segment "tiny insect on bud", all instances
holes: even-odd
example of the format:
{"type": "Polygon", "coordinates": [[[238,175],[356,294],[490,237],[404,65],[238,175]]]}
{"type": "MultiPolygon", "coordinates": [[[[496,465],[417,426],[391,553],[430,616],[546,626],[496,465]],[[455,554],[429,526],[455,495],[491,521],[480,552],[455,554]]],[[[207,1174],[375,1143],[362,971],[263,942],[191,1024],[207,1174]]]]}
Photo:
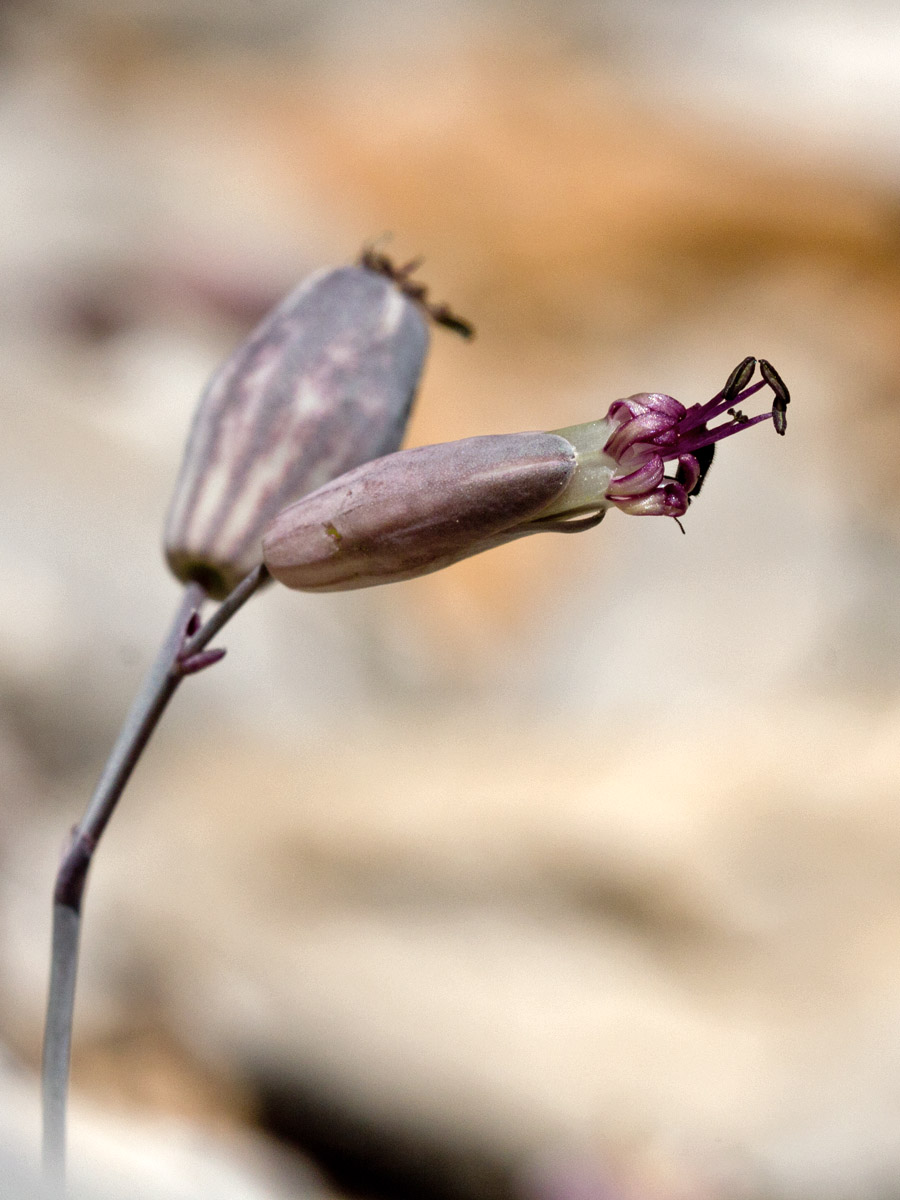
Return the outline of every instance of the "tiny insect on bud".
{"type": "Polygon", "coordinates": [[[409,297],[418,303],[420,307],[436,324],[440,324],[467,339],[474,337],[475,331],[472,324],[452,311],[446,303],[435,304],[429,298],[429,290],[427,286],[411,277],[422,264],[423,259],[415,259],[398,268],[386,255],[378,252],[374,245],[364,249],[359,261],[359,265],[383,275],[390,279],[409,297]]]}
{"type": "Polygon", "coordinates": [[[284,300],[214,374],[199,401],[166,526],[164,552],[177,578],[202,584],[213,598],[222,598],[261,561],[261,537],[266,525],[284,506],[358,464],[395,450],[401,443],[427,351],[428,330],[421,306],[382,271],[357,266],[316,272],[284,300]]]}
{"type": "MultiPolygon", "coordinates": [[[[732,373],[724,389],[708,402],[687,408],[663,393],[642,393],[614,402],[603,419],[555,431],[478,437],[394,453],[361,465],[279,512],[264,534],[263,557],[270,574],[288,587],[306,591],[349,590],[414,578],[519,537],[538,532],[577,532],[597,525],[611,506],[633,515],[682,516],[706,477],[716,442],[773,416],[766,412],[750,419],[733,408],[770,383],[768,376],[748,388],[757,360],[748,358],[732,373]],[[727,411],[729,419],[709,429],[708,423],[727,411]],[[665,475],[665,462],[675,462],[676,475],[665,475]]],[[[775,413],[786,389],[775,391],[775,413]]]]}

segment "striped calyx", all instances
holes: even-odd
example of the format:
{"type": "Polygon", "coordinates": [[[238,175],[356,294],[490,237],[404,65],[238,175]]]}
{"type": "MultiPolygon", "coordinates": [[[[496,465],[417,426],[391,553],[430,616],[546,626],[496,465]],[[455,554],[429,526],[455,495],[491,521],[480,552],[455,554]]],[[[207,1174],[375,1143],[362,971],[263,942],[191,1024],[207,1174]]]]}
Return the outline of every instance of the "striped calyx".
{"type": "Polygon", "coordinates": [[[262,560],[262,533],[270,521],[287,505],[357,465],[395,450],[401,443],[427,352],[428,330],[418,305],[382,274],[359,266],[316,272],[285,299],[215,373],[203,393],[192,426],[165,529],[165,554],[177,578],[201,583],[214,598],[222,598],[262,560]]]}
{"type": "Polygon", "coordinates": [[[575,450],[558,435],[538,432],[478,437],[402,451],[368,463],[327,484],[281,512],[267,529],[263,543],[265,564],[276,579],[292,588],[311,591],[347,590],[400,581],[435,571],[460,560],[543,527],[532,524],[565,489],[575,469],[575,450]]]}

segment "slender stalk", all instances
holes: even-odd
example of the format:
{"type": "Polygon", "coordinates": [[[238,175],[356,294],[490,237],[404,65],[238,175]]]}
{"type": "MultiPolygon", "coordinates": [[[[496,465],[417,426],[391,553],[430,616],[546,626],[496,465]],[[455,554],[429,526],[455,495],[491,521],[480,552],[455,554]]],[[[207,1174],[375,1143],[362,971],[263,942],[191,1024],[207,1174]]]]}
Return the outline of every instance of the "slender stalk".
{"type": "Polygon", "coordinates": [[[50,982],[44,1040],[42,1076],[43,1112],[43,1159],[45,1180],[52,1198],[65,1195],[67,1102],[73,1016],[83,897],[92,856],[144,748],[184,675],[190,671],[190,659],[198,654],[268,577],[262,566],[245,578],[197,632],[189,636],[196,615],[206,597],[199,584],[187,585],[170,630],[130,710],[82,820],[74,828],[57,873],[54,891],[50,982]]]}

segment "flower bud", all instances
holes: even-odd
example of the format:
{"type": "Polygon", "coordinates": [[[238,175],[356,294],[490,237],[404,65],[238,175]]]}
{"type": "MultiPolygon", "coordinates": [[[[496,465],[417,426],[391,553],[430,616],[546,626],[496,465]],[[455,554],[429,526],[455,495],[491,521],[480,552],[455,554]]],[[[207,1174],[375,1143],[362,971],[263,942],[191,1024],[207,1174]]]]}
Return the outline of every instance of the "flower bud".
{"type": "Polygon", "coordinates": [[[316,272],[289,295],[214,374],[202,395],[190,434],[165,531],[165,554],[177,578],[201,583],[213,597],[222,598],[261,561],[261,538],[266,525],[286,505],[360,463],[395,450],[401,442],[427,351],[428,331],[419,305],[385,274],[361,266],[316,272]]]}
{"type": "Polygon", "coordinates": [[[362,465],[309,494],[280,513],[264,533],[263,557],[270,574],[287,586],[304,591],[348,590],[414,578],[527,534],[545,531],[576,532],[595,526],[611,506],[633,515],[682,516],[702,485],[718,441],[775,415],[782,427],[788,394],[781,380],[773,386],[774,369],[766,362],[763,380],[747,388],[757,361],[748,357],[734,370],[723,389],[707,403],[687,407],[661,393],[642,393],[614,402],[603,419],[549,433],[526,433],[483,437],[401,451],[362,465]],[[750,419],[734,407],[768,384],[775,394],[773,410],[750,419]],[[664,474],[667,461],[677,464],[674,477],[664,474]],[[727,411],[728,419],[709,429],[709,423],[727,411]]]}

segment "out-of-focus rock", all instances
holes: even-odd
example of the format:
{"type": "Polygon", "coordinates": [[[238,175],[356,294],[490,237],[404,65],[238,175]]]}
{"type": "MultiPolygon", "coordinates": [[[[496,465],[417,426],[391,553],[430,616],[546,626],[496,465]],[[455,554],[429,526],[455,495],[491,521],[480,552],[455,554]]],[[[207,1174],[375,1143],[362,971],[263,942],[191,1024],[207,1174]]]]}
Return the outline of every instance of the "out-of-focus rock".
{"type": "MultiPolygon", "coordinates": [[[[235,1127],[224,1137],[194,1124],[160,1116],[150,1119],[75,1103],[71,1122],[69,1188],[73,1200],[206,1200],[213,1195],[219,1200],[324,1200],[329,1194],[314,1173],[288,1152],[278,1149],[265,1139],[235,1127]]],[[[37,1080],[4,1058],[0,1058],[0,1195],[5,1200],[41,1200],[46,1194],[40,1186],[37,1080]]]]}
{"type": "Polygon", "coordinates": [[[347,1163],[351,1152],[426,1160],[432,1190],[615,1188],[641,1198],[870,1200],[900,1169],[894,1087],[898,1007],[896,694],[900,644],[898,253],[896,176],[882,158],[855,169],[865,146],[896,147],[895,127],[864,103],[865,136],[849,141],[834,106],[872,95],[893,62],[887,35],[872,69],[850,57],[867,39],[878,4],[853,9],[853,37],[832,37],[842,4],[783,40],[810,10],[670,4],[553,7],[529,9],[449,4],[404,25],[409,8],[192,2],[75,0],[51,6],[9,6],[0,110],[0,785],[0,1022],[6,1038],[36,1067],[46,977],[50,887],[58,853],[177,599],[158,552],[162,520],[190,415],[203,381],[267,305],[313,267],[345,261],[386,228],[399,258],[425,254],[424,278],[479,327],[472,347],[436,336],[411,442],[587,421],[617,396],[658,387],[688,403],[708,398],[747,352],[771,358],[796,396],[784,441],[760,429],[721,450],[683,539],[670,524],[620,519],[581,539],[533,539],[409,585],[348,597],[260,596],[227,631],[227,663],[185,685],[112,824],[89,888],[76,1034],[75,1089],[117,1109],[144,1108],[204,1127],[266,1119],[347,1163]],[[814,120],[808,97],[829,89],[824,138],[781,155],[765,121],[725,129],[703,86],[669,102],[716,46],[713,86],[742,94],[755,72],[763,111],[814,120]]]}
{"type": "MultiPolygon", "coordinates": [[[[454,1146],[457,1162],[521,1163],[550,1147],[572,1145],[612,1162],[658,1161],[722,1195],[850,1200],[900,1169],[900,1138],[891,1115],[897,1063],[892,1034],[900,1015],[900,827],[895,820],[897,716],[861,720],[848,708],[785,706],[695,722],[690,713],[643,730],[618,722],[582,729],[409,723],[405,733],[336,727],[328,744],[284,750],[235,744],[225,759],[214,742],[144,766],[96,864],[88,907],[79,1026],[83,1053],[151,1014],[189,1056],[245,1080],[278,1103],[283,1126],[302,1139],[329,1110],[335,1123],[381,1130],[387,1143],[454,1146]]],[[[28,910],[22,887],[6,899],[11,919],[24,924],[28,910]]]]}

